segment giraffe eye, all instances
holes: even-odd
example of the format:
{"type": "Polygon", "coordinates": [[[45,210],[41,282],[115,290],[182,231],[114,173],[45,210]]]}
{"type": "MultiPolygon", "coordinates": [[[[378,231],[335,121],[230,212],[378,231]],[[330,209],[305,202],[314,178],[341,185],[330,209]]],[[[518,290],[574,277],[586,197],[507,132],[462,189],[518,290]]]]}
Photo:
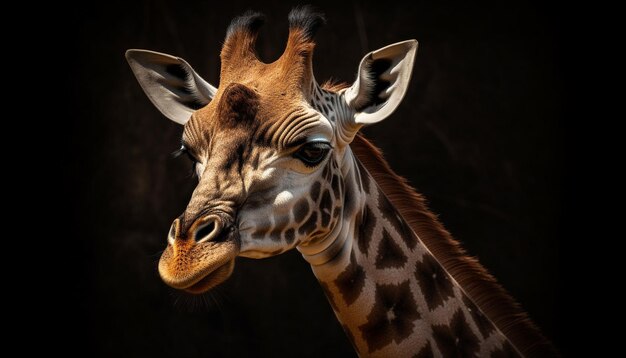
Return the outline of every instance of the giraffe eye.
{"type": "Polygon", "coordinates": [[[172,153],[173,157],[175,158],[179,157],[183,155],[187,156],[192,163],[197,163],[198,161],[189,150],[187,146],[183,144],[180,148],[172,153]]]}
{"type": "Polygon", "coordinates": [[[191,169],[191,176],[199,176],[197,173],[197,165],[199,162],[190,152],[187,147],[183,144],[178,150],[173,153],[174,158],[184,155],[188,157],[192,164],[191,169]]]}
{"type": "Polygon", "coordinates": [[[304,145],[296,152],[294,153],[294,157],[300,160],[307,166],[311,167],[317,165],[324,160],[327,154],[331,148],[330,144],[323,142],[312,142],[304,145]]]}

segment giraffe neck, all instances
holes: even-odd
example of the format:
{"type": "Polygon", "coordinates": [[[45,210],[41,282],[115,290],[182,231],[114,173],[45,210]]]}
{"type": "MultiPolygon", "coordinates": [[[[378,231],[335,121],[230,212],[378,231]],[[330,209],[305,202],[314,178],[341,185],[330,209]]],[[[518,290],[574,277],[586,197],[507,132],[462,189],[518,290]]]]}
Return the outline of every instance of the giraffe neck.
{"type": "Polygon", "coordinates": [[[347,148],[342,168],[344,204],[342,218],[333,233],[323,240],[298,247],[321,284],[336,315],[360,356],[425,356],[496,356],[499,352],[503,356],[518,356],[518,352],[502,333],[467,296],[461,286],[451,277],[400,215],[370,175],[347,148]]]}

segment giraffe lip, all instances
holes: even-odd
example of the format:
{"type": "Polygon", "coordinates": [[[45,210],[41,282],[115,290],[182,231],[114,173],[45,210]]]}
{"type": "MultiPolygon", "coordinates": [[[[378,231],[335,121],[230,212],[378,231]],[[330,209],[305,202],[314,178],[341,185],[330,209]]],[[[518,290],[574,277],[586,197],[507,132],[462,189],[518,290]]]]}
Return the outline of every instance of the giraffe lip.
{"type": "Polygon", "coordinates": [[[198,281],[190,286],[183,289],[185,291],[192,294],[200,294],[205,292],[225,281],[230,275],[234,266],[234,260],[232,260],[227,263],[219,267],[213,271],[209,273],[198,281]]]}
{"type": "Polygon", "coordinates": [[[239,242],[233,234],[227,240],[218,242],[210,241],[200,243],[190,242],[177,242],[174,246],[169,244],[162,255],[158,266],[159,274],[164,282],[171,287],[193,293],[202,293],[216,286],[226,280],[230,275],[234,267],[234,260],[239,252],[239,242]]]}

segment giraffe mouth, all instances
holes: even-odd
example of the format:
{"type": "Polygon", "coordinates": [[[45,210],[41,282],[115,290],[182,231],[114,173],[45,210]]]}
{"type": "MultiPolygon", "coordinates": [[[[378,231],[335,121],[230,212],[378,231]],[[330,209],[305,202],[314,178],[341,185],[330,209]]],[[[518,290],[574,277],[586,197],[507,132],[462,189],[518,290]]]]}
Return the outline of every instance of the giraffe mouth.
{"type": "Polygon", "coordinates": [[[233,271],[235,262],[234,259],[219,267],[194,284],[182,290],[192,294],[201,294],[208,291],[223,282],[230,277],[233,271]]]}
{"type": "Polygon", "coordinates": [[[233,235],[226,240],[219,242],[212,241],[196,243],[192,240],[174,245],[169,244],[161,256],[158,267],[161,278],[169,286],[194,294],[201,294],[213,288],[228,279],[233,271],[235,258],[239,252],[239,242],[233,235]]]}

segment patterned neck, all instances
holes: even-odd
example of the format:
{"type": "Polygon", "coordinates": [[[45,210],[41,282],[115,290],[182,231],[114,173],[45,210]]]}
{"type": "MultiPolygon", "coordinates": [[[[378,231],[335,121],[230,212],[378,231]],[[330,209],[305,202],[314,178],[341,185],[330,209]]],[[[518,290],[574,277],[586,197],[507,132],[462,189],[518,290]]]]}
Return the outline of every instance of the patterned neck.
{"type": "Polygon", "coordinates": [[[341,223],[331,235],[322,241],[298,248],[312,267],[332,306],[335,313],[360,356],[456,356],[520,356],[508,340],[467,296],[458,283],[451,277],[399,214],[370,175],[347,148],[342,172],[344,180],[344,210],[341,223]]]}

